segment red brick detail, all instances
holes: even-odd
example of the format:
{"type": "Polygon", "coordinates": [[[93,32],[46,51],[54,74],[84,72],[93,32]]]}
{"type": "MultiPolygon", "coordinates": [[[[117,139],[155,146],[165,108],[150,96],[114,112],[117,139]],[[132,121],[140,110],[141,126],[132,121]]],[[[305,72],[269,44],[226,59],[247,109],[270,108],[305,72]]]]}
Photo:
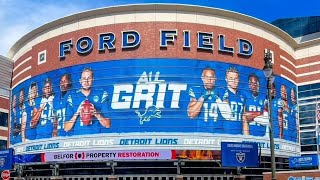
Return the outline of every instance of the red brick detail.
{"type": "Polygon", "coordinates": [[[0,108],[9,110],[10,106],[10,104],[9,99],[7,99],[0,97],[0,108]]]}

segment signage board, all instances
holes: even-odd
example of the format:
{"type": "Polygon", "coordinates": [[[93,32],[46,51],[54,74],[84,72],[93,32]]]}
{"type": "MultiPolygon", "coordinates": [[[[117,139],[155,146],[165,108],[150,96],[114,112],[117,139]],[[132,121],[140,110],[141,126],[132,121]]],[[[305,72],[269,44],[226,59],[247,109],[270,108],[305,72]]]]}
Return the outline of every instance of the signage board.
{"type": "Polygon", "coordinates": [[[318,155],[302,155],[304,156],[289,157],[289,167],[292,168],[309,167],[314,166],[318,166],[319,164],[318,155]]]}
{"type": "Polygon", "coordinates": [[[12,161],[13,157],[13,150],[11,147],[10,149],[0,150],[0,170],[5,170],[12,169],[12,165],[13,165],[12,161]]]}
{"type": "Polygon", "coordinates": [[[259,165],[258,143],[247,143],[227,142],[222,142],[221,145],[222,166],[227,167],[258,167],[259,165]]]}
{"type": "Polygon", "coordinates": [[[176,154],[174,150],[137,150],[123,151],[119,151],[113,150],[115,151],[74,151],[70,152],[50,153],[45,153],[45,162],[50,162],[55,161],[53,162],[64,161],[91,161],[124,160],[159,160],[174,159],[176,158],[176,154]]]}

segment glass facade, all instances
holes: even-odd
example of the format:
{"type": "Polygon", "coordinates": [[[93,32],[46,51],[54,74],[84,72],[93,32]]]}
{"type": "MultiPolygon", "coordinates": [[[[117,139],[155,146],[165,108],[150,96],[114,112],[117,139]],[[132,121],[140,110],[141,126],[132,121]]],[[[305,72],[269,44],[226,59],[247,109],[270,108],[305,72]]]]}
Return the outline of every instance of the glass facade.
{"type": "Polygon", "coordinates": [[[0,112],[0,126],[7,127],[8,127],[8,113],[2,112],[0,112]]]}
{"type": "Polygon", "coordinates": [[[0,140],[0,150],[3,149],[7,149],[7,141],[5,140],[0,140]]]}
{"type": "Polygon", "coordinates": [[[316,151],[320,151],[319,142],[319,136],[318,136],[320,128],[319,126],[320,116],[320,82],[315,84],[311,84],[298,87],[298,94],[299,110],[300,132],[300,138],[301,148],[302,154],[309,154],[316,151]]]}
{"type": "Polygon", "coordinates": [[[294,38],[304,36],[310,34],[317,33],[315,32],[320,32],[320,16],[311,16],[309,17],[289,18],[284,19],[280,19],[276,20],[271,23],[272,24],[283,30],[288,33],[288,34],[294,38]]]}

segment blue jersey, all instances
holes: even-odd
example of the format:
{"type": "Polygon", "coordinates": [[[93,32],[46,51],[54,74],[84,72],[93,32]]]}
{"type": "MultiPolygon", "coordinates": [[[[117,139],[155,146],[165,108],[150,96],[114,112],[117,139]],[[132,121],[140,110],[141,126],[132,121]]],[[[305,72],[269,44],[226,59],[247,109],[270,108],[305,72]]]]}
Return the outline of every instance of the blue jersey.
{"type": "Polygon", "coordinates": [[[36,139],[36,128],[32,128],[31,126],[31,122],[33,113],[33,109],[35,108],[35,103],[29,104],[28,102],[26,106],[26,111],[27,117],[26,126],[25,135],[27,140],[32,140],[36,139]]]}
{"type": "MultiPolygon", "coordinates": [[[[253,94],[251,93],[247,93],[246,96],[246,105],[245,103],[246,108],[246,112],[259,112],[262,114],[264,110],[264,108],[266,104],[266,100],[265,96],[260,94],[257,96],[253,96],[253,94]]],[[[254,121],[253,121],[249,123],[249,127],[250,135],[257,136],[265,136],[267,127],[258,123],[254,121]]]]}
{"type": "MultiPolygon", "coordinates": [[[[109,108],[107,103],[109,98],[107,92],[101,89],[91,89],[90,93],[87,97],[82,94],[81,90],[79,90],[75,93],[68,96],[68,102],[71,105],[67,107],[67,111],[72,113],[72,115],[76,113],[78,109],[80,104],[84,101],[87,100],[92,104],[93,104],[97,112],[101,114],[103,117],[107,117],[108,108],[109,108]],[[73,108],[70,111],[69,108],[73,108]]],[[[89,125],[85,125],[81,120],[80,116],[78,116],[73,127],[70,131],[75,135],[92,134],[94,134],[102,132],[108,132],[107,128],[103,127],[99,121],[98,119],[93,116],[91,117],[93,118],[89,125]]]]}
{"type": "Polygon", "coordinates": [[[72,112],[74,111],[70,111],[70,108],[67,108],[67,106],[70,106],[68,101],[67,100],[70,94],[68,90],[64,96],[61,94],[56,95],[54,99],[54,105],[53,103],[54,108],[54,112],[57,122],[58,120],[57,131],[57,135],[58,137],[63,136],[71,136],[72,134],[72,132],[66,132],[64,129],[64,123],[70,119],[71,119],[72,115],[73,115],[72,112]],[[69,109],[69,112],[66,111],[68,111],[69,109]]]}
{"type": "Polygon", "coordinates": [[[53,106],[53,102],[54,96],[51,96],[48,98],[43,97],[40,102],[36,102],[36,107],[39,111],[40,107],[44,106],[44,108],[42,112],[41,113],[39,121],[36,127],[36,131],[37,135],[36,134],[36,139],[48,138],[52,137],[52,134],[54,126],[54,115],[53,110],[54,110],[53,106]]]}
{"type": "Polygon", "coordinates": [[[16,116],[14,120],[13,128],[18,127],[20,127],[16,130],[20,131],[17,135],[13,137],[14,139],[14,143],[18,143],[22,142],[21,130],[22,120],[23,117],[26,116],[26,112],[25,105],[24,105],[21,107],[18,106],[16,109],[16,116]]]}
{"type": "Polygon", "coordinates": [[[281,98],[276,98],[272,100],[272,118],[273,130],[274,138],[279,138],[280,133],[279,116],[279,111],[283,111],[283,102],[281,98]]]}
{"type": "Polygon", "coordinates": [[[231,119],[229,120],[225,120],[225,122],[223,124],[225,133],[232,134],[243,134],[243,118],[242,118],[246,102],[246,99],[244,95],[239,91],[238,90],[235,94],[232,92],[227,88],[220,93],[222,97],[222,101],[228,101],[231,111],[231,119]]]}
{"type": "MultiPolygon", "coordinates": [[[[223,126],[222,124],[223,120],[221,115],[216,101],[218,97],[218,94],[214,91],[213,90],[207,100],[206,99],[203,103],[202,107],[197,119],[197,127],[198,131],[203,132],[218,133],[222,133],[223,131],[223,126]]],[[[189,94],[190,98],[192,98],[198,101],[200,97],[205,94],[207,90],[202,86],[194,86],[189,88],[189,94]]]]}

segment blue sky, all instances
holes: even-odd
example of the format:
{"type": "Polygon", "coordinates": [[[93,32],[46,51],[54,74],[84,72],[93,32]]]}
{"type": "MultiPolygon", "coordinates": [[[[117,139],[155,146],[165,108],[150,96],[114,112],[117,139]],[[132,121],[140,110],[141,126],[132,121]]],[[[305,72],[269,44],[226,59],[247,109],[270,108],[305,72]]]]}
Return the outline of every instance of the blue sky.
{"type": "Polygon", "coordinates": [[[257,18],[267,22],[271,22],[276,19],[281,18],[311,16],[320,16],[320,0],[0,0],[0,40],[1,44],[0,49],[0,55],[5,56],[13,44],[24,35],[36,28],[42,25],[65,16],[88,10],[105,7],[128,4],[149,3],[170,3],[189,4],[213,7],[237,12],[257,18]]]}

